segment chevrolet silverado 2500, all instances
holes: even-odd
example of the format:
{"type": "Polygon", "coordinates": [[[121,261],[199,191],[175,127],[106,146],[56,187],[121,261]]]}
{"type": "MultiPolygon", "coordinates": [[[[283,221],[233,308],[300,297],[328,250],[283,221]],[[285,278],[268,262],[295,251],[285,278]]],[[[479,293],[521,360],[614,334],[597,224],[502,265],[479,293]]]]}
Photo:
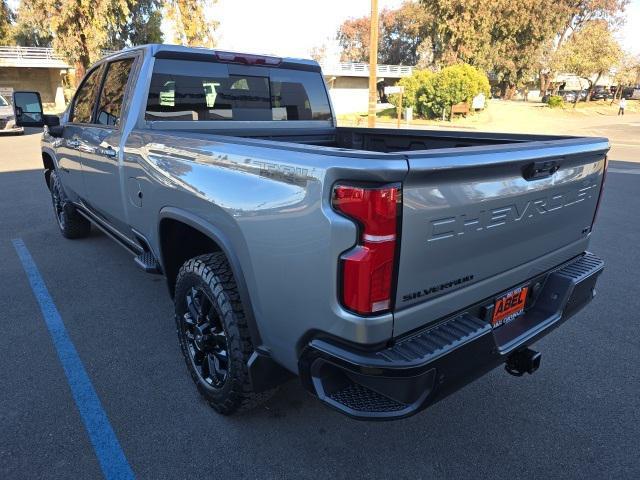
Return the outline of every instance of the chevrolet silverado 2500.
{"type": "Polygon", "coordinates": [[[412,415],[501,364],[514,376],[536,371],[541,357],[530,345],[590,303],[604,262],[587,250],[606,173],[607,139],[468,132],[338,127],[319,65],[312,61],[149,44],[120,52],[103,59],[89,69],[62,118],[43,115],[37,92],[15,92],[16,119],[20,125],[46,125],[42,145],[44,172],[59,229],[66,238],[86,237],[92,223],[131,252],[137,265],[150,273],[164,275],[174,303],[177,333],[188,370],[199,390],[217,412],[228,414],[254,406],[286,379],[297,374],[307,389],[332,408],[359,419],[393,419],[412,415]]]}

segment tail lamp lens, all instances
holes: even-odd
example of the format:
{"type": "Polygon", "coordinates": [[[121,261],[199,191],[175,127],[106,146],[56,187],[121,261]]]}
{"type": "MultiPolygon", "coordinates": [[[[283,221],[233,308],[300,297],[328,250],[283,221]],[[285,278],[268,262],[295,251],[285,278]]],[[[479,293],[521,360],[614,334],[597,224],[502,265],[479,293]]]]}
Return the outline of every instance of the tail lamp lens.
{"type": "Polygon", "coordinates": [[[333,206],[336,210],[357,223],[359,227],[358,245],[341,255],[342,304],[350,310],[363,315],[382,312],[391,309],[392,289],[396,254],[399,206],[401,191],[399,183],[376,188],[342,185],[335,186],[333,198],[333,206]]]}

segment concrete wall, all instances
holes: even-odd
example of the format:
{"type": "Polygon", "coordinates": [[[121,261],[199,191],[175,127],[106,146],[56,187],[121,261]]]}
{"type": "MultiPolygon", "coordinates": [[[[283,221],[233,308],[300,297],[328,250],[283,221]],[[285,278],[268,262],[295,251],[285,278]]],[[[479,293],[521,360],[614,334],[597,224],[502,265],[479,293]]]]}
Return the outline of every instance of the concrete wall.
{"type": "Polygon", "coordinates": [[[368,108],[368,78],[364,77],[330,77],[326,79],[334,109],[339,114],[347,113],[366,112],[368,108]]]}
{"type": "Polygon", "coordinates": [[[39,91],[43,103],[55,103],[56,88],[62,87],[60,69],[46,68],[28,68],[6,67],[0,67],[0,88],[11,88],[14,90],[32,90],[39,91]]]}

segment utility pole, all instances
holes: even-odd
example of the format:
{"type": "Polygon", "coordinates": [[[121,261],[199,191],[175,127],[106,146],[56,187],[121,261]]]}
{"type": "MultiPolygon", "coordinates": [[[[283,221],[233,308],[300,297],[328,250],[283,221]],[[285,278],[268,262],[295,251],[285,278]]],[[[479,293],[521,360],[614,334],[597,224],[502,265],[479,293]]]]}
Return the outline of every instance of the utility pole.
{"type": "Polygon", "coordinates": [[[368,127],[372,128],[375,127],[376,119],[377,95],[377,67],[378,45],[378,0],[371,0],[370,36],[369,61],[369,93],[368,116],[368,127]]]}

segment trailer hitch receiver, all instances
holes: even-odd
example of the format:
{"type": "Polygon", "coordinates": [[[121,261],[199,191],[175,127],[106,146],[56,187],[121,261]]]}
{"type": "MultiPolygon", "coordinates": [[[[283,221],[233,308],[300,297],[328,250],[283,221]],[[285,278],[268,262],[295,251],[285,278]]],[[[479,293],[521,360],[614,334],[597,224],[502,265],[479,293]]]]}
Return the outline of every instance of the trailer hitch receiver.
{"type": "Polygon", "coordinates": [[[539,368],[541,360],[541,353],[535,351],[529,348],[525,348],[517,351],[507,358],[505,366],[505,370],[510,374],[516,376],[521,376],[525,373],[532,374],[539,368]]]}

